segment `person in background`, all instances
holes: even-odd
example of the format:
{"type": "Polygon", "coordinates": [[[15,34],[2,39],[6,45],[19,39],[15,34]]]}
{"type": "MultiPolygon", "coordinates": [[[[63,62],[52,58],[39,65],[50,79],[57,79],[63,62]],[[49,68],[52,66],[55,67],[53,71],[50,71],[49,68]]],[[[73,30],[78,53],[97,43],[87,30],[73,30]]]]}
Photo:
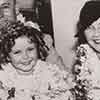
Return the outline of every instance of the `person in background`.
{"type": "Polygon", "coordinates": [[[56,49],[53,45],[53,41],[52,37],[48,34],[45,34],[44,32],[44,40],[46,45],[48,49],[47,48],[48,54],[47,58],[46,56],[46,61],[49,62],[53,64],[57,64],[61,70],[64,70],[68,71],[68,70],[65,65],[62,58],[58,53],[56,49]]]}
{"type": "Polygon", "coordinates": [[[73,90],[76,97],[76,100],[99,100],[100,98],[100,1],[98,0],[89,0],[91,1],[87,1],[81,9],[78,23],[77,24],[77,34],[74,36],[77,38],[77,42],[75,46],[76,46],[76,53],[75,62],[72,70],[75,77],[75,84],[76,84],[73,90]]]}
{"type": "Polygon", "coordinates": [[[9,20],[11,22],[14,22],[16,19],[15,4],[15,0],[1,0],[0,3],[0,28],[4,27],[4,25],[5,27],[8,22],[9,24],[9,20]]]}

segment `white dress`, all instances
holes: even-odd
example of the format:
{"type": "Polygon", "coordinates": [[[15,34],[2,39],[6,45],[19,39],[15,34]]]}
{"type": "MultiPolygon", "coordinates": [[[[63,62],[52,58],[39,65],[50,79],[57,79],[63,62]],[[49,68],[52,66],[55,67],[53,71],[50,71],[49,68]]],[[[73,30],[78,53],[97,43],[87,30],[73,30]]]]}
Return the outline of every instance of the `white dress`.
{"type": "Polygon", "coordinates": [[[9,97],[9,100],[72,100],[73,97],[72,96],[71,92],[69,91],[70,87],[68,83],[64,81],[64,78],[66,78],[66,74],[65,72],[61,72],[58,68],[58,66],[49,64],[49,63],[44,62],[40,60],[39,60],[34,68],[34,72],[29,75],[21,75],[16,72],[16,68],[15,70],[10,63],[5,66],[3,66],[3,70],[0,71],[0,80],[1,84],[0,95],[1,100],[7,100],[8,96],[8,90],[11,90],[13,88],[15,89],[14,96],[15,97],[9,97]]]}
{"type": "Polygon", "coordinates": [[[75,89],[75,93],[77,94],[77,97],[82,99],[83,100],[83,99],[84,98],[84,100],[100,100],[100,60],[94,51],[89,45],[85,44],[79,46],[77,51],[76,52],[76,56],[75,61],[76,61],[74,65],[74,69],[75,79],[76,85],[74,89],[75,89]],[[85,99],[84,97],[86,97],[85,99]]]}

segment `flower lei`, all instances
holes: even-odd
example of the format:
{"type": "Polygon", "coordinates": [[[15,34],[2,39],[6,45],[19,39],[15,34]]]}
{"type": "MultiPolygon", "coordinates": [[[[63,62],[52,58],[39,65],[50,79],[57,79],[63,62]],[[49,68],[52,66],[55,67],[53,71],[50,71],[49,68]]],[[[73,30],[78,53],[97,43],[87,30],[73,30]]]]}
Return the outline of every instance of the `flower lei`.
{"type": "Polygon", "coordinates": [[[79,46],[77,51],[76,52],[75,64],[73,66],[73,73],[75,76],[75,85],[73,89],[76,99],[77,100],[99,100],[100,98],[100,75],[99,77],[100,69],[100,62],[96,54],[92,49],[93,48],[88,47],[90,46],[86,44],[79,46]]]}
{"type": "MultiPolygon", "coordinates": [[[[49,67],[45,70],[47,71],[48,70],[55,74],[55,75],[52,76],[52,79],[48,80],[51,82],[47,84],[44,84],[48,81],[45,82],[45,77],[43,81],[43,72],[41,71],[45,71],[43,68],[44,64],[42,65],[40,65],[40,61],[39,63],[36,70],[37,70],[34,74],[34,79],[32,79],[36,81],[36,82],[31,84],[35,87],[32,90],[30,86],[27,87],[27,88],[28,89],[23,92],[20,88],[19,83],[17,84],[17,80],[15,79],[16,75],[17,74],[15,74],[13,69],[9,71],[12,72],[9,77],[11,77],[10,79],[6,80],[6,81],[2,79],[3,83],[6,83],[4,84],[1,83],[3,87],[2,89],[0,87],[0,93],[1,95],[1,92],[4,92],[2,91],[1,90],[7,91],[5,93],[5,97],[3,99],[1,98],[1,100],[14,100],[12,99],[17,100],[23,100],[23,97],[25,97],[25,99],[24,100],[66,100],[64,99],[69,100],[70,97],[70,100],[74,100],[71,98],[73,98],[70,92],[69,87],[69,86],[65,84],[68,84],[64,82],[63,79],[60,78],[63,76],[59,76],[59,72],[61,75],[61,73],[65,75],[62,77],[66,78],[66,73],[62,72],[60,72],[58,71],[58,67],[49,65],[50,66],[52,67],[49,67]],[[41,75],[42,76],[42,80],[41,79],[41,75]],[[42,84],[41,86],[41,82],[43,82],[42,84]],[[16,83],[17,85],[13,84],[16,83]],[[38,67],[41,66],[43,67],[38,67]],[[41,80],[40,82],[39,80],[40,80],[41,80]],[[18,86],[18,89],[17,87],[18,86]]],[[[48,78],[48,74],[51,74],[49,73],[46,74],[48,78]]],[[[6,70],[8,70],[7,72],[8,74],[9,69],[6,70]]],[[[21,84],[22,80],[21,82],[20,80],[20,86],[21,84]]],[[[45,66],[45,67],[46,68],[48,65],[45,66]]],[[[10,66],[9,64],[8,69],[10,66]]],[[[0,96],[3,97],[3,96],[0,95],[0,96]]],[[[0,78],[1,80],[1,76],[0,78]]],[[[26,89],[26,87],[24,88],[26,89]]],[[[22,90],[22,87],[21,88],[22,90]]]]}

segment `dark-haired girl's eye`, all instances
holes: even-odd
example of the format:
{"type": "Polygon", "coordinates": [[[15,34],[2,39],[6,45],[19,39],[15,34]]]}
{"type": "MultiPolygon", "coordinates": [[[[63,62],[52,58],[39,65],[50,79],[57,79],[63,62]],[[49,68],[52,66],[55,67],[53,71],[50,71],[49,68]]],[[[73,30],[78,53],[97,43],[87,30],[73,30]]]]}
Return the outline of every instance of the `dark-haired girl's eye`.
{"type": "Polygon", "coordinates": [[[92,25],[91,24],[88,28],[88,29],[95,30],[95,27],[92,25]]]}
{"type": "Polygon", "coordinates": [[[13,54],[18,54],[22,52],[19,50],[17,51],[13,51],[13,54]]]}

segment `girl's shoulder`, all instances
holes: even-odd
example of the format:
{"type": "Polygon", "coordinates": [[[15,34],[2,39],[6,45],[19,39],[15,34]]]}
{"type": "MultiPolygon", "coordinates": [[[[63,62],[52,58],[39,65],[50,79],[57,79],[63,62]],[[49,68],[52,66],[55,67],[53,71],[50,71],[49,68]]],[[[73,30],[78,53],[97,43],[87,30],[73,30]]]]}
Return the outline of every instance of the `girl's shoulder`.
{"type": "Polygon", "coordinates": [[[6,74],[7,76],[6,69],[5,71],[4,66],[7,67],[5,65],[1,65],[0,74],[0,80],[2,77],[3,79],[6,74]]]}
{"type": "Polygon", "coordinates": [[[52,64],[49,62],[44,61],[40,60],[38,64],[40,67],[40,69],[45,70],[43,69],[51,71],[58,70],[59,70],[59,68],[56,64],[52,64]]]}
{"type": "Polygon", "coordinates": [[[3,79],[6,74],[6,72],[2,69],[0,69],[0,80],[2,77],[3,79]]]}
{"type": "Polygon", "coordinates": [[[35,74],[39,75],[42,79],[43,77],[47,79],[47,78],[51,80],[53,79],[53,80],[61,78],[59,79],[64,80],[62,79],[66,80],[67,83],[67,81],[70,82],[71,81],[72,83],[73,78],[72,73],[68,70],[69,71],[62,70],[59,68],[60,67],[55,64],[52,64],[48,62],[43,61],[39,61],[40,64],[38,65],[41,65],[37,72],[39,72],[35,74]]]}
{"type": "Polygon", "coordinates": [[[0,71],[0,81],[3,80],[3,81],[8,79],[9,77],[9,75],[14,75],[12,74],[16,72],[15,71],[11,65],[10,63],[8,64],[3,64],[1,65],[2,69],[0,71]]]}
{"type": "Polygon", "coordinates": [[[0,90],[2,86],[1,87],[1,83],[3,85],[4,84],[6,84],[6,80],[8,79],[8,75],[4,70],[0,70],[0,88],[0,90]]]}
{"type": "Polygon", "coordinates": [[[45,73],[49,73],[49,75],[53,74],[52,75],[56,73],[63,74],[64,74],[66,73],[58,68],[60,67],[55,64],[52,64],[48,62],[44,61],[39,60],[41,61],[39,61],[40,69],[38,69],[42,71],[41,72],[45,73]]]}

